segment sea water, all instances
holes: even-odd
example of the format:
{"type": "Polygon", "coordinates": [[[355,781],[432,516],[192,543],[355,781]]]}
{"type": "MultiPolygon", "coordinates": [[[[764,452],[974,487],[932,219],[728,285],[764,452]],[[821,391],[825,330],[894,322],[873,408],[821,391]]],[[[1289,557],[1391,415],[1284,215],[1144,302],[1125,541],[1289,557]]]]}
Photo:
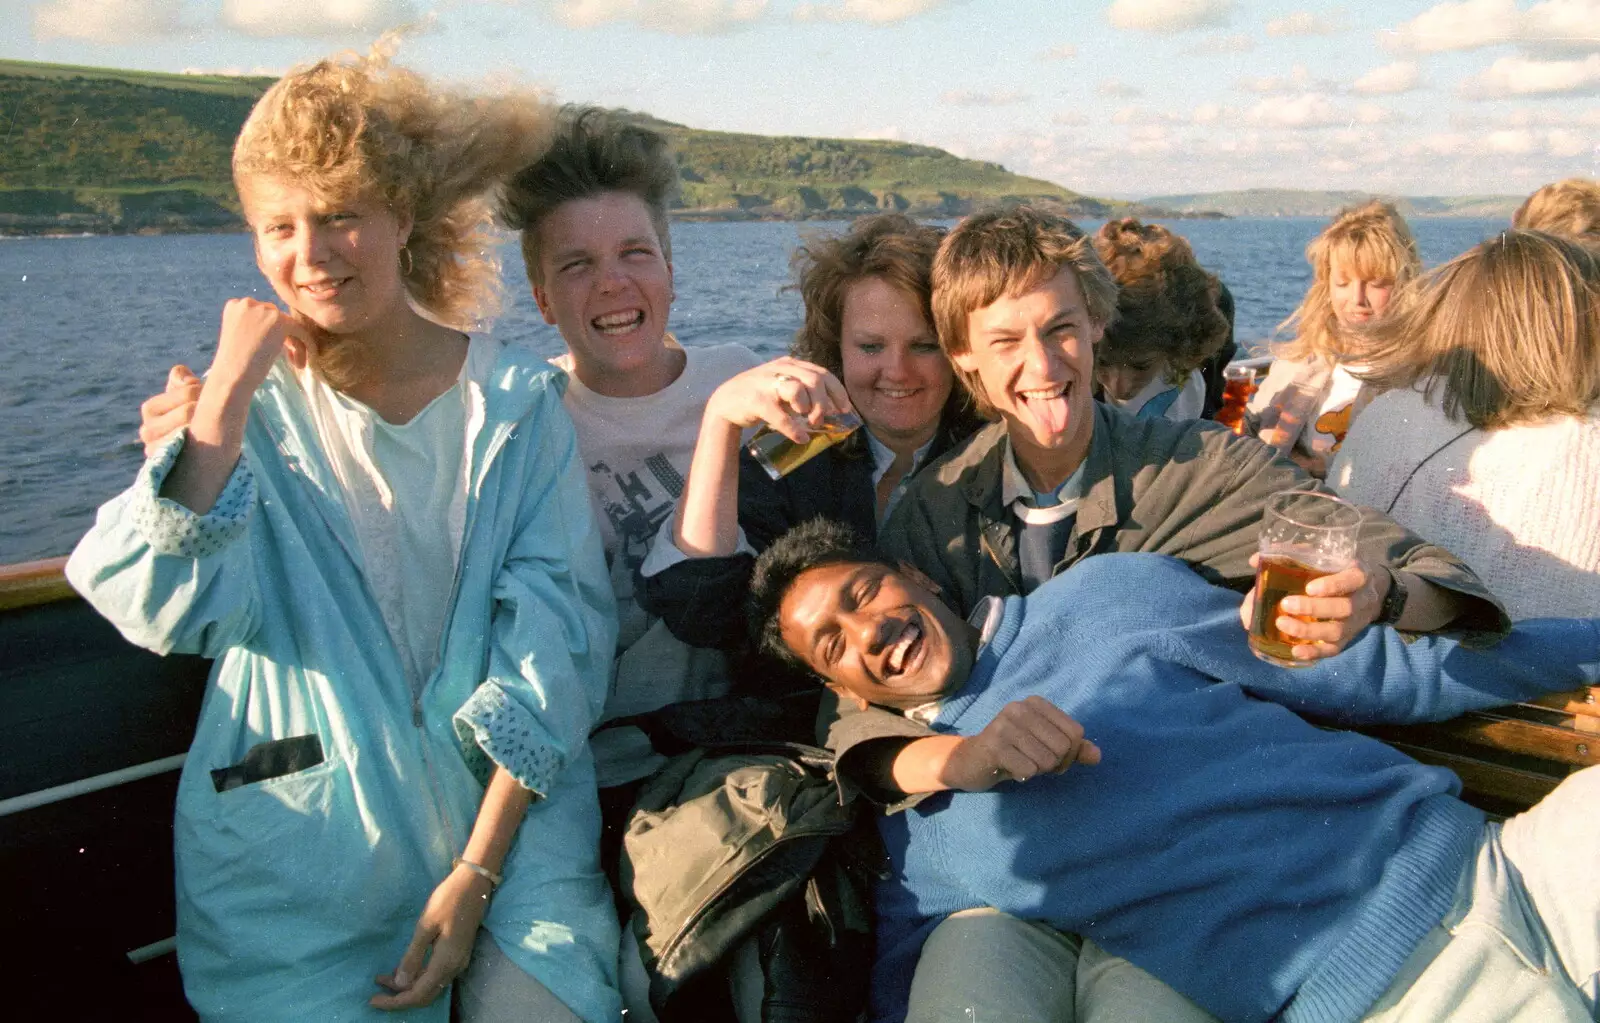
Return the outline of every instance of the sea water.
{"type": "MultiPolygon", "coordinates": [[[[224,300],[236,296],[273,297],[254,266],[249,237],[230,235],[0,239],[0,564],[65,554],[91,522],[94,508],[129,484],[141,460],[138,404],[163,387],[169,366],[182,360],[199,372],[210,362],[224,300]]],[[[670,326],[686,346],[739,342],[768,357],[783,353],[800,322],[800,301],[787,285],[790,254],[805,234],[842,230],[832,223],[683,223],[672,226],[676,294],[670,326]]],[[[1223,279],[1236,299],[1236,336],[1244,346],[1263,340],[1300,300],[1309,279],[1303,248],[1327,222],[1315,217],[1172,222],[1169,226],[1190,239],[1201,262],[1223,279]]],[[[502,248],[508,303],[490,332],[554,356],[564,349],[555,329],[543,323],[528,291],[517,246],[509,240],[502,248]]],[[[1424,260],[1431,264],[1447,259],[1506,226],[1497,220],[1437,219],[1412,222],[1424,260]]]]}

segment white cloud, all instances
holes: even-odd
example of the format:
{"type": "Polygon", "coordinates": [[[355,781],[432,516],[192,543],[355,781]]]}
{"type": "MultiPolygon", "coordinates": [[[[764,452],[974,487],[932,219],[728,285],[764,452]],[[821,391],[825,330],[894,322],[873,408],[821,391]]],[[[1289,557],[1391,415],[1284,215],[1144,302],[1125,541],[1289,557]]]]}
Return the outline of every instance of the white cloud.
{"type": "Polygon", "coordinates": [[[1304,93],[1292,96],[1270,96],[1260,101],[1248,111],[1247,116],[1251,122],[1265,126],[1295,129],[1319,128],[1348,122],[1350,118],[1326,97],[1316,93],[1304,93]]]}
{"type": "Polygon", "coordinates": [[[1354,121],[1364,125],[1373,125],[1387,122],[1395,118],[1393,111],[1383,106],[1373,103],[1365,103],[1357,106],[1354,115],[1354,121]]]}
{"type": "Polygon", "coordinates": [[[1052,115],[1050,123],[1063,126],[1085,126],[1089,124],[1090,120],[1087,114],[1078,110],[1073,110],[1056,113],[1052,115]]]}
{"type": "Polygon", "coordinates": [[[1346,29],[1342,17],[1322,15],[1307,11],[1295,11],[1286,16],[1268,21],[1266,25],[1266,34],[1275,37],[1324,36],[1338,34],[1346,29]]]}
{"type": "Polygon", "coordinates": [[[1194,123],[1203,125],[1217,123],[1223,117],[1224,109],[1219,104],[1207,103],[1196,106],[1191,116],[1194,123]]]}
{"type": "Polygon", "coordinates": [[[940,102],[948,105],[963,106],[993,107],[1019,104],[1030,100],[1030,96],[1016,91],[996,92],[976,92],[964,90],[950,90],[941,94],[939,98],[940,102]]]}
{"type": "Polygon", "coordinates": [[[36,39],[70,38],[109,44],[125,43],[133,39],[170,34],[179,27],[179,5],[168,0],[51,0],[37,7],[33,16],[33,32],[36,39]]]}
{"type": "Polygon", "coordinates": [[[1137,106],[1125,106],[1116,110],[1111,117],[1112,124],[1136,126],[1183,125],[1188,123],[1188,118],[1177,114],[1151,110],[1137,106]]]}
{"type": "Polygon", "coordinates": [[[317,37],[376,33],[405,24],[417,17],[417,8],[408,0],[224,0],[221,12],[221,24],[244,33],[260,37],[317,37]]]}
{"type": "Polygon", "coordinates": [[[1369,95],[1388,95],[1404,93],[1417,89],[1421,83],[1421,72],[1416,62],[1400,61],[1376,68],[1357,78],[1351,87],[1355,93],[1369,95]]]}
{"type": "Polygon", "coordinates": [[[1215,33],[1207,36],[1185,48],[1183,52],[1190,55],[1230,54],[1248,52],[1256,47],[1256,40],[1247,34],[1219,34],[1215,33]]]}
{"type": "Polygon", "coordinates": [[[767,12],[768,0],[555,0],[551,15],[560,23],[572,28],[591,28],[619,22],[631,22],[647,29],[675,35],[701,35],[718,34],[744,27],[759,19],[767,12]]]}
{"type": "Polygon", "coordinates": [[[1114,78],[1109,78],[1102,81],[1096,88],[1097,94],[1110,98],[1120,98],[1124,99],[1138,97],[1143,95],[1143,90],[1139,88],[1122,82],[1114,78]]]}
{"type": "Polygon", "coordinates": [[[1402,52],[1427,53],[1468,50],[1502,44],[1517,44],[1529,49],[1600,50],[1600,0],[1543,0],[1522,11],[1513,0],[1462,0],[1438,4],[1382,37],[1387,47],[1402,52]]]}
{"type": "Polygon", "coordinates": [[[1547,152],[1552,156],[1560,158],[1568,158],[1580,156],[1589,152],[1592,144],[1588,135],[1568,129],[1557,129],[1547,132],[1547,152]]]}
{"type": "Polygon", "coordinates": [[[1063,44],[1051,48],[1041,53],[1038,57],[1043,60],[1067,60],[1077,58],[1078,50],[1074,44],[1063,44]]]}
{"type": "Polygon", "coordinates": [[[859,22],[877,25],[897,23],[931,11],[947,4],[950,0],[843,0],[838,3],[804,3],[795,9],[794,19],[805,21],[859,22]]]}
{"type": "Polygon", "coordinates": [[[1517,129],[1492,132],[1482,140],[1491,152],[1521,155],[1533,152],[1537,143],[1534,133],[1525,129],[1517,129]]]}
{"type": "Polygon", "coordinates": [[[1114,0],[1106,13],[1110,24],[1118,29],[1164,34],[1225,26],[1235,5],[1234,0],[1114,0]]]}
{"type": "Polygon", "coordinates": [[[1332,91],[1337,85],[1330,81],[1314,78],[1304,65],[1294,65],[1287,76],[1270,76],[1240,79],[1235,85],[1241,90],[1262,95],[1269,95],[1289,93],[1301,93],[1313,91],[1332,91]]]}
{"type": "Polygon", "coordinates": [[[1579,60],[1559,60],[1545,61],[1514,56],[1498,59],[1481,74],[1462,83],[1461,94],[1468,99],[1492,99],[1544,97],[1600,94],[1600,52],[1579,60]]]}

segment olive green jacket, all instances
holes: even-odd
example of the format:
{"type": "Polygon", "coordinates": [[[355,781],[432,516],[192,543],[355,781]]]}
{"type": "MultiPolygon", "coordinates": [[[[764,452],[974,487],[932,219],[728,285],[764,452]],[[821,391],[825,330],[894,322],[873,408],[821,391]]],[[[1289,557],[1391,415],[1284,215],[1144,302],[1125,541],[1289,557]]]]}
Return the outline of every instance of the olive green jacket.
{"type": "MultiPolygon", "coordinates": [[[[1083,489],[1065,556],[1053,569],[1056,575],[1088,556],[1111,552],[1155,552],[1181,558],[1211,583],[1246,592],[1255,580],[1249,559],[1257,549],[1258,529],[1266,497],[1282,490],[1328,491],[1323,485],[1255,438],[1237,436],[1211,422],[1136,418],[1096,402],[1094,431],[1084,467],[1083,489]]],[[[939,586],[943,598],[964,616],[984,597],[1022,593],[1012,514],[1002,506],[1001,483],[1008,446],[1004,423],[995,423],[918,476],[881,532],[884,552],[918,568],[939,586]]],[[[1364,561],[1411,573],[1473,599],[1451,627],[1499,634],[1510,628],[1509,616],[1471,570],[1447,550],[1430,544],[1370,507],[1365,513],[1357,548],[1364,561]]],[[[822,723],[846,781],[864,782],[845,753],[867,739],[931,734],[927,728],[887,710],[828,712],[836,703],[827,699],[822,723]]]]}

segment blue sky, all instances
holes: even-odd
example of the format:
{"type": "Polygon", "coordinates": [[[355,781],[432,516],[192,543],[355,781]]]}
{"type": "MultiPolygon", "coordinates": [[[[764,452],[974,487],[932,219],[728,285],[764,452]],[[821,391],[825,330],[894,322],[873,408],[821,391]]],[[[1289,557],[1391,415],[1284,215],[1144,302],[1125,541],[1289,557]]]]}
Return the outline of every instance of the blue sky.
{"type": "Polygon", "coordinates": [[[698,127],[766,133],[905,139],[935,145],[1096,195],[1125,197],[1251,187],[1348,188],[1407,194],[1521,193],[1557,177],[1600,176],[1600,0],[1458,0],[1442,3],[1324,4],[1308,0],[775,0],[0,0],[0,57],[145,69],[274,73],[337,49],[366,46],[384,28],[420,20],[425,27],[402,48],[401,61],[433,75],[489,85],[508,81],[545,87],[562,100],[630,107],[698,127]]]}

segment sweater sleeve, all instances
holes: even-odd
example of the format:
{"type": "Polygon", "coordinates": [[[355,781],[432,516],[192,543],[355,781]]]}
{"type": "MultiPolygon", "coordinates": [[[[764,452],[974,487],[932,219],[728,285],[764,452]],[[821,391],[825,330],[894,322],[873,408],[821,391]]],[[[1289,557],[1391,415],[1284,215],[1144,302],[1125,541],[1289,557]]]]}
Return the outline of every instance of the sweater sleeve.
{"type": "Polygon", "coordinates": [[[187,434],[181,430],[144,463],[130,488],[100,508],[93,526],[77,545],[67,563],[65,574],[76,590],[132,643],[161,654],[184,653],[214,658],[251,635],[259,624],[261,599],[249,537],[258,488],[247,454],[242,454],[211,510],[202,515],[160,495],[161,487],[181,453],[187,434]]]}
{"type": "Polygon", "coordinates": [[[1301,712],[1347,725],[1447,720],[1470,710],[1513,703],[1540,695],[1594,684],[1600,677],[1600,627],[1591,619],[1540,619],[1521,622],[1494,645],[1474,646],[1442,633],[1414,638],[1385,627],[1371,626],[1340,654],[1291,669],[1259,660],[1250,650],[1238,617],[1238,596],[1213,587],[1208,593],[1186,594],[1186,623],[1162,633],[1171,644],[1167,655],[1211,677],[1237,683],[1251,693],[1301,712]]]}
{"type": "Polygon", "coordinates": [[[486,781],[492,761],[537,795],[547,795],[553,780],[585,746],[589,732],[602,713],[608,691],[617,630],[614,599],[582,471],[573,426],[553,397],[542,422],[528,424],[542,439],[540,450],[529,455],[530,474],[538,473],[523,492],[514,537],[493,582],[487,676],[454,715],[455,730],[468,764],[486,781]]]}

